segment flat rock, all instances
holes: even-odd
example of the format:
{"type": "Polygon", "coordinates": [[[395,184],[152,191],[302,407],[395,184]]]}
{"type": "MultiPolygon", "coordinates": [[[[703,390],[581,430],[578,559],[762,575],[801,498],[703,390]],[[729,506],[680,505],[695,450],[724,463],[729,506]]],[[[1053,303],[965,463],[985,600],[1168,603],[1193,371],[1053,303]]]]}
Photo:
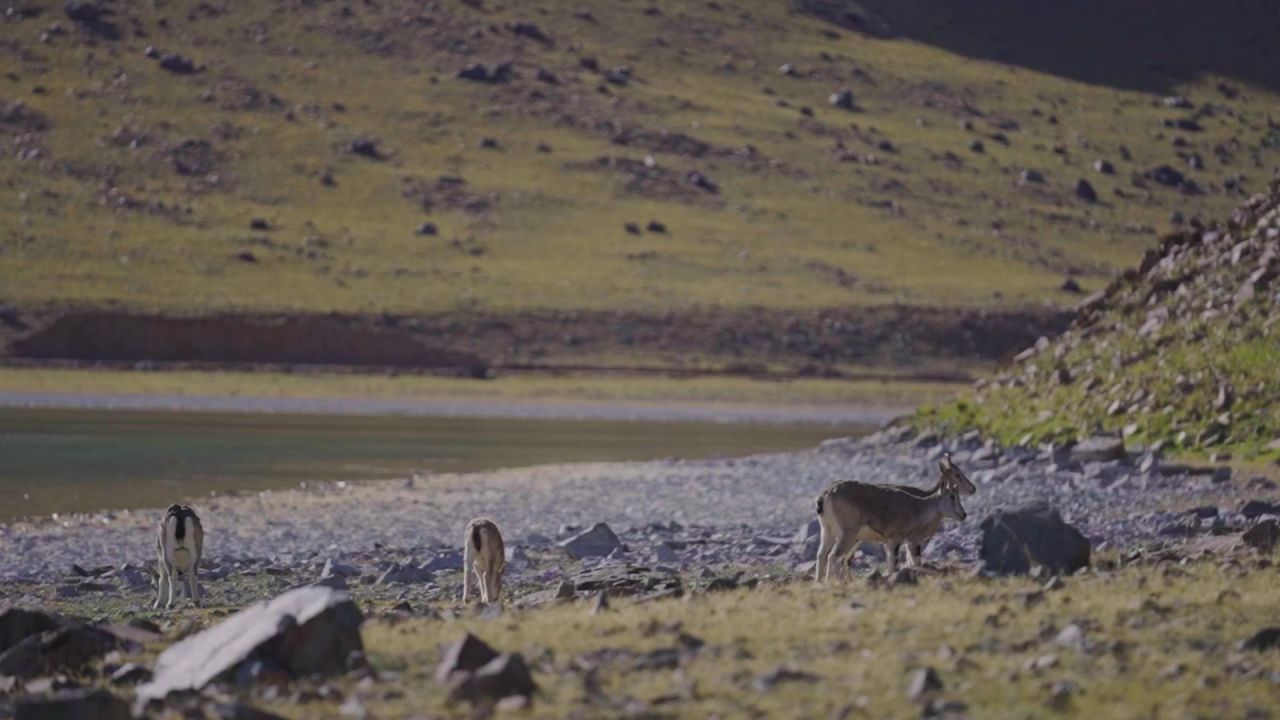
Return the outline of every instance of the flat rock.
{"type": "Polygon", "coordinates": [[[347,593],[323,587],[310,586],[291,590],[271,600],[249,606],[216,625],[170,646],[156,660],[154,680],[138,688],[137,696],[143,701],[162,698],[174,691],[199,690],[212,681],[231,674],[248,660],[261,660],[270,667],[298,676],[344,672],[346,659],[352,651],[364,651],[359,627],[363,621],[362,613],[347,593]]]}
{"type": "Polygon", "coordinates": [[[608,565],[576,573],[570,580],[577,593],[584,594],[606,590],[615,597],[646,594],[663,590],[678,590],[682,588],[679,576],[642,566],[626,565],[608,565]]]}
{"type": "Polygon", "coordinates": [[[441,571],[454,570],[459,570],[463,568],[463,559],[462,552],[457,550],[451,550],[436,555],[421,566],[421,569],[432,573],[441,571]]]}
{"type": "Polygon", "coordinates": [[[422,567],[394,565],[381,574],[377,580],[377,584],[381,585],[392,584],[421,584],[433,580],[433,572],[422,567]]]}
{"type": "Polygon", "coordinates": [[[1074,527],[1064,522],[1058,512],[1041,503],[1015,511],[993,513],[981,523],[982,534],[980,556],[985,571],[1001,575],[1029,573],[1034,565],[1044,567],[1052,574],[1070,573],[1089,564],[1091,549],[1090,541],[1074,527]]]}
{"type": "Polygon", "coordinates": [[[602,522],[596,524],[591,528],[563,541],[559,545],[572,559],[581,559],[589,557],[606,557],[623,545],[617,536],[607,524],[602,522]]]}

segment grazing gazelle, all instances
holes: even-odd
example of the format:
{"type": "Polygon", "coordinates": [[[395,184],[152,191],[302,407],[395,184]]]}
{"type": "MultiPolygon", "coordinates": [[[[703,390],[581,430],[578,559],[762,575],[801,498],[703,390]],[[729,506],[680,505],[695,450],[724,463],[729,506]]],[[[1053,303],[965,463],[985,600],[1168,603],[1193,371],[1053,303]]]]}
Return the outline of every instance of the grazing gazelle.
{"type": "Polygon", "coordinates": [[[198,571],[203,549],[203,529],[199,518],[189,506],[174,504],[167,509],[159,525],[156,542],[158,557],[158,575],[157,596],[153,607],[158,608],[163,600],[166,610],[172,606],[175,598],[175,575],[185,575],[191,599],[196,606],[200,606],[198,571]]]}
{"type": "Polygon", "coordinates": [[[502,579],[506,564],[504,543],[500,532],[496,524],[488,518],[477,518],[469,523],[465,531],[464,540],[463,579],[463,604],[467,604],[470,594],[470,585],[474,573],[481,601],[485,605],[497,602],[501,593],[502,579]]]}
{"type": "MultiPolygon", "coordinates": [[[[940,475],[937,483],[933,488],[927,489],[901,485],[892,485],[888,486],[922,498],[935,493],[948,481],[953,482],[960,496],[967,496],[975,494],[977,489],[960,468],[953,462],[950,453],[945,453],[939,464],[940,475]]],[[[907,549],[908,566],[919,567],[923,550],[936,532],[941,523],[941,515],[936,522],[921,528],[914,537],[908,539],[904,544],[907,549]]],[[[891,550],[896,555],[899,546],[895,545],[891,550]]]]}
{"type": "Polygon", "coordinates": [[[897,561],[895,549],[900,544],[918,536],[922,529],[937,523],[943,516],[963,521],[966,517],[955,482],[945,477],[933,494],[920,497],[896,488],[853,481],[840,482],[831,486],[818,497],[816,504],[821,530],[814,581],[819,582],[829,578],[832,572],[848,575],[851,557],[861,541],[877,541],[884,544],[889,572],[895,572],[897,561]]]}

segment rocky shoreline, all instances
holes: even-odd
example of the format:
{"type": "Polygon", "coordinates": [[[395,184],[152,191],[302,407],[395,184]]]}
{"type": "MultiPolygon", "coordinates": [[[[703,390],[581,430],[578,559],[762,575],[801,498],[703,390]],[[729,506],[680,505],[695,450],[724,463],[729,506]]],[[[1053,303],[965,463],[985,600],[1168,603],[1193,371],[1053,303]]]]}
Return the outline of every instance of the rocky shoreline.
{"type": "MultiPolygon", "coordinates": [[[[557,465],[462,475],[421,476],[398,481],[342,483],[195,502],[207,531],[205,583],[216,602],[225,578],[264,576],[277,588],[321,579],[325,569],[380,596],[427,601],[452,600],[458,589],[462,528],[473,516],[490,515],[503,526],[511,559],[508,575],[515,597],[544,591],[574,574],[628,568],[695,577],[710,577],[747,566],[806,573],[817,543],[811,502],[824,486],[839,479],[927,486],[936,476],[936,459],[947,450],[980,488],[966,503],[969,521],[944,525],[925,554],[929,562],[968,563],[977,558],[981,519],[997,511],[1045,502],[1083,532],[1096,550],[1134,551],[1188,543],[1198,538],[1239,533],[1260,518],[1280,513],[1280,496],[1273,481],[1226,468],[1191,468],[1124,450],[1120,443],[1081,444],[1073,448],[1001,449],[970,436],[947,441],[914,435],[909,429],[889,429],[863,439],[833,439],[812,450],[729,459],[557,465]],[[580,558],[566,553],[565,541],[602,522],[617,539],[580,558]]],[[[136,602],[147,600],[156,511],[121,511],[0,524],[0,600],[39,602],[47,597],[74,598],[93,593],[137,593],[136,602]]],[[[258,598],[223,598],[229,605],[258,598]]],[[[864,567],[877,554],[869,545],[864,567]]]]}

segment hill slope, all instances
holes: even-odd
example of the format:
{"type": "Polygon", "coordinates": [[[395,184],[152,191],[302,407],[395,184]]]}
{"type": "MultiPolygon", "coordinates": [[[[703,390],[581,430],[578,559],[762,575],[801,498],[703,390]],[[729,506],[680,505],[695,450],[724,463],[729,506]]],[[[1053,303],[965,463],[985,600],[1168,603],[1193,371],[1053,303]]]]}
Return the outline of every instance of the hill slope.
{"type": "Polygon", "coordinates": [[[919,421],[952,430],[976,427],[1006,443],[1076,439],[1101,428],[1184,451],[1223,450],[1239,452],[1246,459],[1280,458],[1280,373],[1280,178],[1266,192],[1252,197],[1221,224],[1169,235],[1132,270],[1082,303],[1072,328],[1053,341],[1044,339],[1018,356],[1013,366],[980,385],[974,396],[920,414],[919,421]]]}
{"type": "Polygon", "coordinates": [[[6,71],[0,117],[1,193],[0,300],[20,308],[107,307],[145,312],[329,312],[501,317],[524,311],[636,312],[659,318],[697,308],[802,310],[891,304],[999,309],[1076,301],[1060,288],[1066,275],[1088,292],[1134,258],[1171,216],[1222,215],[1277,162],[1280,135],[1265,115],[1279,99],[1264,78],[1185,73],[1157,88],[1185,96],[1166,100],[1138,85],[981,59],[971,38],[956,55],[934,34],[917,32],[925,5],[885,15],[905,29],[902,36],[844,28],[852,3],[624,2],[272,2],[73,2],[75,20],[58,1],[25,2],[0,25],[6,71]]]}

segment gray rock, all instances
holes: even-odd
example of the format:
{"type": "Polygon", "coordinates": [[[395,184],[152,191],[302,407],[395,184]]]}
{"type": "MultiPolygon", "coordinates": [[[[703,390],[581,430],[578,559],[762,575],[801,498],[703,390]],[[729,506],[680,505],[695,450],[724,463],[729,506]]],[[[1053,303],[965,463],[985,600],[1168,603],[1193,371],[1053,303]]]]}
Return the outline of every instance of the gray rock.
{"type": "Polygon", "coordinates": [[[24,678],[78,670],[93,661],[114,650],[141,648],[103,629],[73,622],[52,630],[28,636],[0,655],[0,676],[7,675],[24,678]]]}
{"type": "MultiPolygon", "coordinates": [[[[147,572],[139,568],[126,564],[119,569],[117,576],[119,580],[119,584],[122,589],[131,591],[146,590],[152,587],[151,577],[147,572]]],[[[207,573],[203,577],[210,577],[207,573]]]]}
{"type": "Polygon", "coordinates": [[[1054,642],[1058,645],[1071,648],[1082,651],[1086,648],[1086,636],[1083,629],[1077,624],[1072,623],[1065,626],[1056,636],[1054,642]]]}
{"type": "Polygon", "coordinates": [[[335,590],[339,590],[344,591],[350,589],[346,577],[340,575],[334,574],[332,575],[324,576],[310,585],[315,586],[329,588],[335,590]]]}
{"type": "Polygon", "coordinates": [[[658,563],[669,564],[680,562],[680,557],[675,551],[665,545],[661,544],[655,547],[655,557],[658,563]]]}
{"type": "Polygon", "coordinates": [[[22,698],[18,700],[15,710],[14,720],[131,720],[133,716],[128,704],[124,700],[105,690],[98,688],[84,688],[63,691],[47,696],[22,698]]]}
{"type": "Polygon", "coordinates": [[[853,91],[847,89],[843,89],[830,95],[828,99],[829,104],[834,107],[847,110],[852,110],[855,106],[853,91]]]}
{"type": "Polygon", "coordinates": [[[298,676],[344,672],[349,653],[364,650],[359,628],[364,618],[348,593],[312,586],[291,590],[271,600],[249,606],[216,625],[170,646],[156,659],[154,680],[138,688],[137,695],[143,702],[164,697],[175,691],[199,690],[212,681],[232,675],[247,661],[261,662],[267,667],[298,676]]]}
{"type": "Polygon", "coordinates": [[[1271,514],[1280,515],[1280,504],[1274,504],[1263,500],[1255,499],[1246,502],[1241,508],[1240,513],[1247,519],[1253,519],[1265,515],[1271,514]]]}
{"type": "Polygon", "coordinates": [[[609,555],[623,544],[607,524],[601,522],[596,524],[591,528],[576,535],[560,543],[559,547],[563,548],[572,559],[581,559],[589,557],[604,557],[609,555]]]}
{"type": "Polygon", "coordinates": [[[468,673],[455,683],[448,696],[448,702],[468,701],[474,704],[499,701],[513,696],[530,697],[536,692],[537,687],[529,668],[519,653],[499,655],[473,673],[468,673]]]}
{"type": "Polygon", "coordinates": [[[475,672],[499,656],[497,651],[481,639],[470,633],[466,633],[462,638],[442,648],[441,661],[437,668],[436,677],[438,682],[447,683],[458,674],[475,672]]]}
{"type": "Polygon", "coordinates": [[[422,569],[431,573],[449,570],[461,570],[463,567],[463,553],[459,550],[450,550],[436,555],[424,564],[419,567],[422,569]]]}
{"type": "Polygon", "coordinates": [[[1264,651],[1280,647],[1280,627],[1268,627],[1259,631],[1249,638],[1240,643],[1240,650],[1260,651],[1264,651]]]}
{"type": "Polygon", "coordinates": [[[99,21],[105,13],[103,6],[95,0],[68,0],[64,4],[64,11],[68,18],[75,22],[84,23],[93,23],[99,21]]]}
{"type": "Polygon", "coordinates": [[[937,672],[932,667],[923,667],[913,670],[909,675],[907,693],[908,698],[917,702],[930,699],[944,688],[944,684],[937,672]]]}
{"type": "Polygon", "coordinates": [[[0,653],[4,652],[28,637],[59,628],[64,621],[59,617],[48,613],[14,607],[6,607],[0,611],[0,653]]]}
{"type": "Polygon", "coordinates": [[[377,580],[377,584],[381,585],[392,584],[419,584],[428,582],[433,579],[433,573],[423,567],[407,566],[402,566],[397,563],[388,568],[377,580]]]}
{"type": "Polygon", "coordinates": [[[569,600],[574,598],[576,594],[576,588],[574,582],[570,580],[562,580],[556,584],[554,597],[558,600],[569,600]]]}
{"type": "Polygon", "coordinates": [[[1094,436],[1081,441],[1071,448],[1070,459],[1077,462],[1103,462],[1126,459],[1127,455],[1122,438],[1107,436],[1094,436]]]}
{"type": "Polygon", "coordinates": [[[1280,524],[1274,519],[1268,519],[1257,523],[1244,532],[1241,537],[1246,544],[1261,552],[1271,552],[1280,540],[1280,524]]]}
{"type": "Polygon", "coordinates": [[[820,678],[815,674],[785,666],[779,666],[756,677],[753,683],[757,690],[768,691],[781,684],[797,682],[812,683],[817,682],[820,678]]]}
{"type": "Polygon", "coordinates": [[[1051,574],[1070,573],[1089,564],[1091,549],[1090,541],[1074,527],[1064,522],[1058,512],[1045,505],[1040,504],[1009,512],[998,512],[987,517],[981,525],[982,534],[980,556],[985,571],[997,574],[1026,574],[1035,566],[1045,567],[1051,574]]]}
{"type": "Polygon", "coordinates": [[[1089,203],[1093,203],[1098,201],[1098,195],[1092,184],[1083,178],[1079,178],[1076,184],[1074,192],[1077,198],[1081,199],[1089,203]]]}
{"type": "Polygon", "coordinates": [[[358,567],[348,564],[327,559],[321,573],[321,579],[332,576],[349,577],[357,577],[361,575],[361,571],[358,567]]]}

